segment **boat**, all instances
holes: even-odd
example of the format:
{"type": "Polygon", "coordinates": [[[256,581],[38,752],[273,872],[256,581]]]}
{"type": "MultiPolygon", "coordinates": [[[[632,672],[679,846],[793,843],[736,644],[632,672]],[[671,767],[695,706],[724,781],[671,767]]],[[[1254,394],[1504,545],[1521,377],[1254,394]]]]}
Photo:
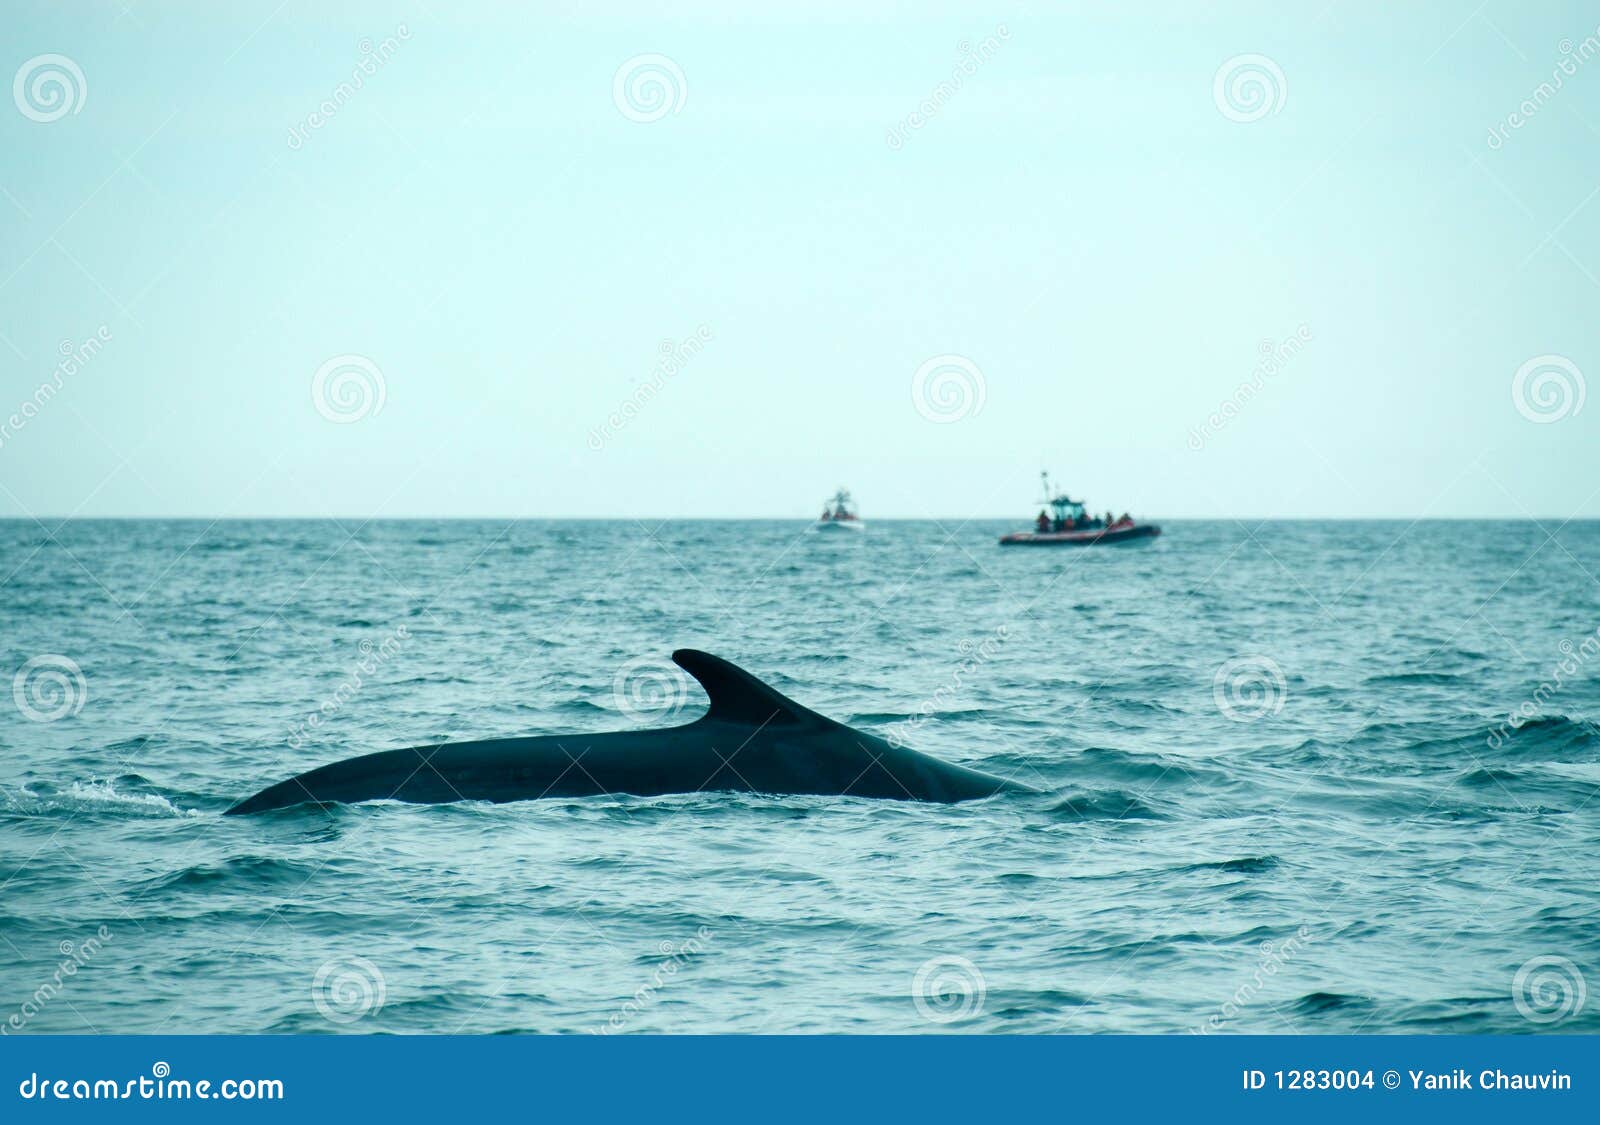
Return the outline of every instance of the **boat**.
{"type": "Polygon", "coordinates": [[[847,489],[840,487],[832,498],[824,502],[823,512],[814,526],[814,530],[831,532],[842,531],[864,531],[864,523],[859,517],[852,497],[847,489]]]}
{"type": "Polygon", "coordinates": [[[1104,519],[1089,514],[1084,503],[1052,489],[1047,472],[1041,472],[1045,504],[1054,515],[1041,510],[1034,531],[1003,534],[998,541],[1001,546],[1080,546],[1120,543],[1153,538],[1161,534],[1161,526],[1134,520],[1126,513],[1114,519],[1108,511],[1104,519]]]}

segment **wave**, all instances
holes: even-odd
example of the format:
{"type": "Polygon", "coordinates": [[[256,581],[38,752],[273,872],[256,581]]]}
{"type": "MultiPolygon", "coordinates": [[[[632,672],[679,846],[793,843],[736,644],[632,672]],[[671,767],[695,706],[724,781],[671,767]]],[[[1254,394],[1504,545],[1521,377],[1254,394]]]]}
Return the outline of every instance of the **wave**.
{"type": "Polygon", "coordinates": [[[1363,686],[1450,685],[1460,682],[1462,676],[1456,673],[1438,672],[1405,672],[1371,676],[1362,681],[1363,686]]]}
{"type": "MultiPolygon", "coordinates": [[[[1169,706],[1153,699],[1145,699],[1121,697],[1112,701],[1117,716],[1152,716],[1157,718],[1180,717],[1185,714],[1181,709],[1169,706]]],[[[1152,691],[1165,690],[1165,686],[1155,685],[1148,689],[1152,691]]],[[[1120,725],[1133,725],[1124,718],[1120,725]]]]}
{"type": "Polygon", "coordinates": [[[1152,785],[1161,782],[1181,783],[1208,780],[1220,783],[1225,780],[1225,775],[1196,761],[1156,754],[1141,754],[1105,747],[1088,747],[1071,760],[1071,768],[1076,772],[1092,772],[1097,776],[1124,783],[1152,785]]]}
{"type": "Polygon", "coordinates": [[[1296,1015],[1319,1015],[1332,1012],[1372,1008],[1376,1003],[1373,998],[1359,995],[1318,991],[1300,997],[1289,1006],[1296,1015]]]}
{"type": "Polygon", "coordinates": [[[933,718],[937,716],[920,716],[918,712],[875,711],[871,712],[854,712],[840,717],[840,721],[853,725],[871,727],[916,721],[920,718],[933,718]]]}
{"type": "Polygon", "coordinates": [[[279,885],[300,885],[319,870],[323,863],[311,864],[254,855],[241,855],[211,864],[197,864],[146,881],[140,885],[140,893],[210,889],[232,884],[252,892],[279,885]]]}
{"type": "Polygon", "coordinates": [[[0,812],[26,817],[51,817],[63,814],[70,818],[84,813],[138,818],[186,818],[203,816],[201,810],[178,807],[165,795],[152,792],[128,792],[118,789],[114,781],[107,779],[91,779],[87,781],[72,781],[63,790],[41,785],[42,792],[30,788],[25,784],[13,791],[0,791],[0,812]]]}
{"type": "MultiPolygon", "coordinates": [[[[1585,847],[1600,821],[1600,660],[1534,696],[1562,637],[1599,618],[1566,555],[1538,554],[1536,528],[1419,524],[1352,593],[1362,609],[1323,616],[1301,590],[1255,596],[1283,574],[1231,522],[1183,524],[1141,555],[995,555],[994,528],[888,523],[849,543],[797,540],[801,525],[610,522],[381,523],[361,534],[371,554],[403,582],[365,582],[373,563],[331,523],[218,525],[183,565],[160,574],[201,525],[67,523],[58,537],[116,589],[151,590],[138,628],[81,609],[94,583],[26,520],[0,527],[0,551],[42,550],[11,582],[18,658],[54,651],[83,663],[87,705],[56,723],[0,725],[0,833],[19,863],[0,909],[0,980],[47,980],[63,938],[82,944],[104,917],[116,934],[97,973],[137,968],[44,1008],[29,1031],[155,1032],[173,1016],[174,983],[226,978],[226,996],[190,994],[177,1017],[193,1032],[595,1031],[705,925],[700,954],[625,1025],[641,1032],[929,1032],[910,997],[919,966],[937,957],[970,959],[988,998],[956,1032],[1154,1033],[1192,1026],[1248,983],[1256,998],[1222,1023],[1237,1033],[1600,1033],[1589,951],[1600,923],[1600,896],[1583,895],[1585,847]],[[300,769],[374,750],[452,740],[685,724],[705,713],[705,696],[690,683],[680,711],[635,720],[616,709],[612,679],[629,660],[690,644],[725,655],[825,715],[1041,790],[957,806],[727,792],[512,803],[302,805],[249,819],[219,816],[232,801],[300,769]],[[401,621],[419,637],[298,753],[285,747],[286,717],[303,718],[349,669],[353,640],[401,621]],[[1569,958],[1588,976],[1589,1004],[1552,1026],[1529,1023],[1512,1001],[1517,967],[1545,956],[1569,958]],[[385,1005],[349,1025],[328,1021],[310,995],[319,965],[352,955],[369,959],[387,979],[385,1005]],[[1248,723],[1217,705],[1219,665],[1254,654],[1279,663],[1283,709],[1248,723]],[[916,708],[964,662],[953,642],[987,634],[1003,615],[1015,626],[928,722],[916,708]],[[1464,620],[1461,590],[1489,591],[1526,560],[1515,581],[1524,611],[1464,620]],[[1020,606],[971,565],[972,560],[1038,596],[1020,606]],[[1440,925],[1487,918],[1439,957],[1440,925]],[[662,581],[663,546],[700,580],[662,581]],[[1507,533],[1503,560],[1478,548],[1507,533]]],[[[1272,548],[1319,598],[1341,593],[1402,528],[1274,524],[1272,548]]],[[[1573,558],[1600,557],[1600,521],[1577,529],[1573,558]]]]}
{"type": "Polygon", "coordinates": [[[1120,791],[1102,791],[1071,796],[1049,807],[1049,811],[1055,818],[1070,821],[1099,820],[1160,820],[1166,817],[1138,798],[1120,791]]]}
{"type": "Polygon", "coordinates": [[[1464,773],[1460,779],[1461,784],[1474,788],[1480,788],[1504,784],[1520,780],[1522,776],[1511,770],[1483,767],[1464,773]]]}
{"type": "Polygon", "coordinates": [[[1264,873],[1275,869],[1281,864],[1276,856],[1267,855],[1240,858],[1221,861],[1195,863],[1172,869],[1176,873],[1215,871],[1228,873],[1251,874],[1264,873]]]}
{"type": "Polygon", "coordinates": [[[1393,752],[1423,761],[1435,756],[1449,761],[1466,754],[1471,759],[1511,756],[1524,761],[1591,761],[1600,749],[1600,726],[1587,720],[1560,716],[1540,716],[1514,727],[1507,723],[1488,727],[1475,720],[1469,728],[1442,734],[1435,722],[1378,722],[1366,724],[1349,737],[1312,736],[1287,750],[1288,755],[1303,762],[1382,751],[1393,752]]]}
{"type": "MultiPolygon", "coordinates": [[[[1410,1005],[1395,1013],[1395,1023],[1403,1027],[1440,1032],[1497,1031],[1494,1025],[1508,1016],[1513,1003],[1510,997],[1457,997],[1432,1000],[1410,1005]]],[[[1519,1030],[1528,1026],[1519,1014],[1513,1025],[1519,1030]]]]}
{"type": "Polygon", "coordinates": [[[1517,726],[1506,724],[1491,729],[1482,736],[1484,745],[1505,755],[1544,754],[1547,760],[1574,760],[1569,758],[1555,758],[1548,755],[1584,754],[1582,760],[1591,760],[1593,752],[1600,749],[1600,727],[1591,721],[1563,716],[1540,716],[1529,719],[1517,726]],[[1500,740],[1497,748],[1493,740],[1497,735],[1500,740]]]}
{"type": "Polygon", "coordinates": [[[1058,989],[1046,989],[1034,991],[1019,989],[999,989],[987,991],[987,1007],[997,1019],[1012,1020],[1035,1015],[1058,1015],[1064,1012],[1100,1003],[1096,996],[1058,989]]]}

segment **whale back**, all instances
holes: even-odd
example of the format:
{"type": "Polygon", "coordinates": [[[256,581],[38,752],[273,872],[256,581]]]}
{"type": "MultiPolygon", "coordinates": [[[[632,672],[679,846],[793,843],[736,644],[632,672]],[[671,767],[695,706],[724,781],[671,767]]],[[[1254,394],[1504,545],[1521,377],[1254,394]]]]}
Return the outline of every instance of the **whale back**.
{"type": "Polygon", "coordinates": [[[472,800],[503,801],[624,794],[644,797],[715,789],[776,794],[809,794],[956,802],[1025,787],[921,754],[810,711],[730,662],[699,650],[680,649],[672,659],[701,684],[710,699],[707,715],[686,725],[658,729],[491,739],[380,751],[318,767],[263,790],[225,810],[230,814],[258,812],[306,802],[328,803],[387,799],[426,803],[472,800]]]}

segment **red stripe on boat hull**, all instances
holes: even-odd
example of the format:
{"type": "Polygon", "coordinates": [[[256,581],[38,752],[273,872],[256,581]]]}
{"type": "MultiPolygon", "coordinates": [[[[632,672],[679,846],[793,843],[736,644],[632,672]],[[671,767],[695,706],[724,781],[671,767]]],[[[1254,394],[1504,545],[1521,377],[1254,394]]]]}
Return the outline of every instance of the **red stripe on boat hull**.
{"type": "Polygon", "coordinates": [[[1020,532],[1007,534],[1000,537],[999,544],[1003,546],[1080,546],[1121,542],[1158,536],[1161,532],[1159,525],[1145,524],[1135,524],[1127,527],[1094,530],[1039,533],[1035,532],[1020,532]]]}

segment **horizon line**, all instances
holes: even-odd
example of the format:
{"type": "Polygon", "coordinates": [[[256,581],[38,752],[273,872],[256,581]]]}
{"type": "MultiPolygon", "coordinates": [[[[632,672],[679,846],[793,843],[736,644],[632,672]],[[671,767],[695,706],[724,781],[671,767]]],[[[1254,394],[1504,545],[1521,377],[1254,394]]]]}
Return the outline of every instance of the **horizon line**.
{"type": "MultiPolygon", "coordinates": [[[[726,522],[817,523],[816,517],[731,515],[704,516],[616,515],[507,515],[503,514],[405,515],[308,515],[264,514],[242,515],[173,514],[94,515],[89,514],[0,515],[0,522],[38,523],[172,521],[210,522],[215,523],[280,521],[319,522],[485,522],[592,522],[597,523],[644,522],[726,522]]],[[[1441,523],[1447,522],[1568,523],[1600,522],[1600,515],[1588,516],[1479,514],[1475,515],[1195,515],[1150,516],[1148,522],[1386,522],[1441,523]]],[[[1032,520],[1012,515],[892,515],[860,520],[862,524],[883,523],[1004,521],[1030,525],[1032,520]]]]}

